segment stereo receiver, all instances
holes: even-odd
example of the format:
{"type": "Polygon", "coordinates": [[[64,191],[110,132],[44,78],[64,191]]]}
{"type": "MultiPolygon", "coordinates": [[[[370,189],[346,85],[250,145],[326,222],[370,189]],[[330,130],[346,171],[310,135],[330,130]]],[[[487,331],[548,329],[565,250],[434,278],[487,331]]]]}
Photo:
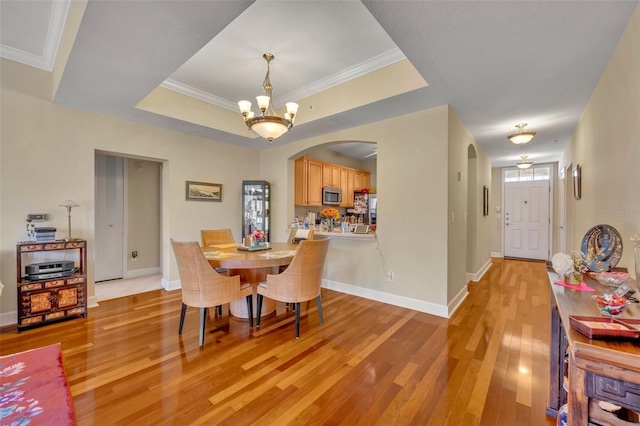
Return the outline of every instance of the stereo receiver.
{"type": "Polygon", "coordinates": [[[53,262],[46,262],[30,264],[25,267],[26,278],[32,280],[36,280],[71,276],[74,272],[74,261],[55,261],[53,262]]]}

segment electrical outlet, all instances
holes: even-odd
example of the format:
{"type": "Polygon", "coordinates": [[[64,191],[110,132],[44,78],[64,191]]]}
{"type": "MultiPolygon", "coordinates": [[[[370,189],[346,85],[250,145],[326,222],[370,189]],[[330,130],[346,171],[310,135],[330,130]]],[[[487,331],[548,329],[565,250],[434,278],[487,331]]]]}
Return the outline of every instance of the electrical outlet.
{"type": "Polygon", "coordinates": [[[387,277],[388,275],[388,281],[394,281],[395,274],[394,273],[394,272],[389,271],[391,272],[388,272],[387,277]]]}
{"type": "Polygon", "coordinates": [[[138,257],[138,252],[136,251],[132,251],[131,254],[131,259],[134,260],[138,257]]]}

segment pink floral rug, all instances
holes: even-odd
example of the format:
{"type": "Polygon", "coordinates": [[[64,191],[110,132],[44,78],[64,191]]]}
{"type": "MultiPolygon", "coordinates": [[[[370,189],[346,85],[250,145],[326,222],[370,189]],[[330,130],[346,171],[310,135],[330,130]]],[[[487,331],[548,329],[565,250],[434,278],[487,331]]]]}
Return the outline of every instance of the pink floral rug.
{"type": "Polygon", "coordinates": [[[60,342],[46,347],[0,357],[0,425],[76,425],[76,420],[74,406],[64,369],[60,342]]]}

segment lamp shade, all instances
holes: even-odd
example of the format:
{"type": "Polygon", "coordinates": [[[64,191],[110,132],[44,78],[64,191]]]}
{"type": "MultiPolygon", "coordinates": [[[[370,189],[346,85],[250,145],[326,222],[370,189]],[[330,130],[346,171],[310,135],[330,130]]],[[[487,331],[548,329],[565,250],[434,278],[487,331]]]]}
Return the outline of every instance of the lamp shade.
{"type": "Polygon", "coordinates": [[[516,163],[516,166],[521,169],[525,169],[530,167],[534,163],[531,161],[527,160],[527,156],[522,156],[520,162],[516,163]]]}
{"type": "Polygon", "coordinates": [[[68,207],[67,208],[77,207],[80,205],[75,202],[76,201],[71,200],[67,200],[58,206],[68,207]]]}
{"type": "Polygon", "coordinates": [[[515,132],[507,136],[507,137],[512,143],[520,145],[530,142],[536,134],[536,132],[532,130],[525,129],[528,123],[520,123],[515,126],[518,130],[515,132]]]}

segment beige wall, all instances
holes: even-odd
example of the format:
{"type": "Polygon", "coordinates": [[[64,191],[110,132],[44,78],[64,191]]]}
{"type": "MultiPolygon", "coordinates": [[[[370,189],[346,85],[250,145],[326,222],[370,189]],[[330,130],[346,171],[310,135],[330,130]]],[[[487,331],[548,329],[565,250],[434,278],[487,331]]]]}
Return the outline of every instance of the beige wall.
{"type": "Polygon", "coordinates": [[[484,184],[491,188],[491,162],[453,110],[448,110],[448,202],[447,206],[448,248],[448,303],[461,293],[466,291],[467,273],[476,274],[490,261],[490,231],[488,217],[483,216],[482,201],[482,191],[484,184]],[[475,153],[475,158],[469,160],[469,145],[475,153]],[[462,179],[458,181],[458,172],[462,172],[462,179]],[[467,236],[472,234],[475,238],[471,239],[467,236]]]}
{"type": "Polygon", "coordinates": [[[347,242],[334,239],[323,278],[336,283],[348,283],[359,287],[359,292],[376,291],[421,301],[435,309],[444,309],[447,303],[447,252],[446,215],[447,195],[446,184],[437,185],[433,182],[447,182],[447,107],[443,106],[290,144],[278,146],[260,153],[262,177],[272,182],[274,191],[281,195],[274,198],[272,210],[273,238],[283,242],[288,234],[286,228],[294,214],[293,159],[308,148],[330,142],[347,140],[376,142],[378,150],[377,165],[377,185],[379,218],[376,242],[347,242]],[[395,282],[389,282],[384,270],[395,272],[395,282]]]}
{"type": "Polygon", "coordinates": [[[57,205],[67,199],[72,199],[81,205],[73,210],[73,227],[75,236],[88,240],[88,270],[89,278],[88,295],[90,299],[94,297],[94,156],[96,150],[104,152],[164,161],[163,173],[162,260],[164,279],[170,282],[179,280],[168,238],[199,241],[199,229],[214,227],[230,227],[238,240],[241,225],[240,188],[242,179],[261,177],[257,171],[258,153],[252,150],[150,126],[52,104],[47,101],[7,89],[3,82],[3,88],[0,94],[2,115],[0,188],[2,197],[0,273],[1,281],[6,285],[1,298],[0,313],[14,312],[16,308],[15,271],[15,243],[24,239],[25,215],[30,212],[45,212],[51,215],[50,225],[62,230],[66,229],[66,210],[57,205]],[[185,180],[221,183],[223,187],[223,203],[185,201],[185,180]]]}
{"type": "Polygon", "coordinates": [[[582,200],[575,200],[568,195],[569,209],[568,225],[571,237],[567,245],[567,250],[579,250],[582,238],[590,227],[600,224],[608,224],[616,228],[623,238],[624,252],[619,265],[634,271],[633,252],[630,236],[635,233],[640,233],[640,130],[640,24],[640,8],[637,8],[585,109],[568,146],[562,156],[560,167],[579,163],[582,167],[582,200]]]}

